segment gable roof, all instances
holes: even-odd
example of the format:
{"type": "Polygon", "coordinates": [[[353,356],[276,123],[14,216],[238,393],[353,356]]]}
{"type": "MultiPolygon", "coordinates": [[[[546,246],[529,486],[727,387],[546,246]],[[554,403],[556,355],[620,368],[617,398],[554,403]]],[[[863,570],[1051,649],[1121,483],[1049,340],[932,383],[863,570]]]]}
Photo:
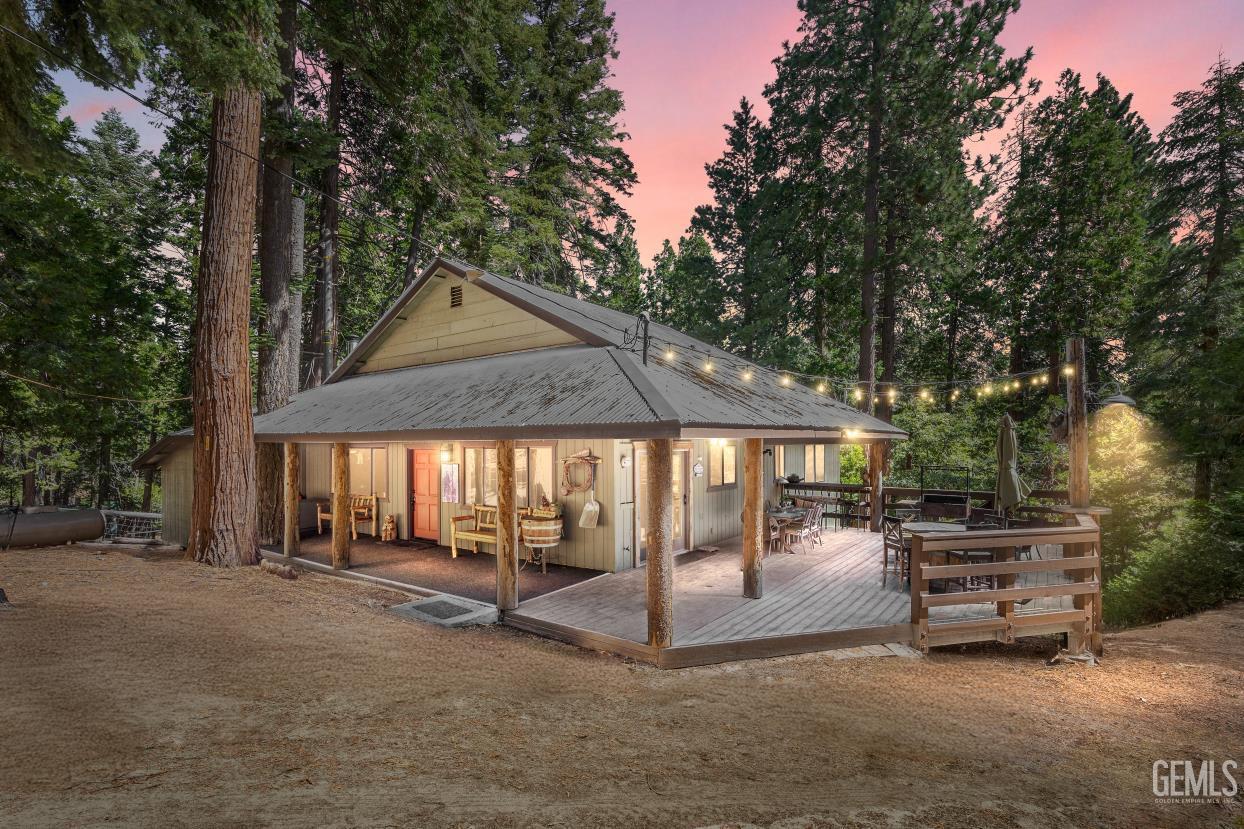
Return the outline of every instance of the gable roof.
{"type": "Polygon", "coordinates": [[[638,317],[515,280],[474,269],[453,260],[438,257],[419,275],[322,386],[297,394],[287,406],[255,419],[257,440],[359,440],[572,437],[644,437],[751,436],[781,439],[842,440],[850,430],[863,439],[904,439],[903,430],[795,382],[783,385],[782,375],[656,322],[649,324],[651,345],[646,362],[640,345],[631,341],[638,317]],[[442,271],[464,278],[574,336],[583,343],[367,373],[352,373],[360,357],[379,342],[429,280],[442,271]],[[676,356],[667,362],[662,353],[668,345],[676,356]]]}

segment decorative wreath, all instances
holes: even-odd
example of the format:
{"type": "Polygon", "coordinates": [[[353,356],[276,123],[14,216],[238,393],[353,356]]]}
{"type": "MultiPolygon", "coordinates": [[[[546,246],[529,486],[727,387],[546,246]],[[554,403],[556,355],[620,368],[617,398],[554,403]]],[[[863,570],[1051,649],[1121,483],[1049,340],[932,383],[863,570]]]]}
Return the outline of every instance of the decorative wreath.
{"type": "Polygon", "coordinates": [[[572,456],[562,459],[562,495],[569,495],[573,493],[590,491],[594,489],[596,465],[600,463],[602,459],[592,454],[590,450],[585,450],[572,456]],[[582,466],[587,468],[582,481],[576,483],[573,479],[572,468],[582,466]]]}

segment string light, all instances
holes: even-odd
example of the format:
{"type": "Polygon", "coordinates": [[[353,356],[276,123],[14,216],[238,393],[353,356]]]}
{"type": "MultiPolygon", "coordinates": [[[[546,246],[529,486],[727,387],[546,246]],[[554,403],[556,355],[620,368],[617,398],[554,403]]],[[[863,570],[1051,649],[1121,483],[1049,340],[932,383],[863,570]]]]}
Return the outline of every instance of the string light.
{"type": "Polygon", "coordinates": [[[665,359],[668,361],[672,361],[675,356],[675,351],[671,348],[667,348],[664,354],[665,359]]]}
{"type": "Polygon", "coordinates": [[[856,389],[853,393],[853,398],[857,401],[861,400],[862,396],[862,390],[856,389]]]}
{"type": "Polygon", "coordinates": [[[1035,376],[1031,378],[1031,383],[1034,387],[1038,385],[1042,382],[1040,377],[1035,376]]]}
{"type": "Polygon", "coordinates": [[[991,383],[986,383],[982,390],[984,395],[989,396],[993,391],[993,387],[991,383]]]}
{"type": "Polygon", "coordinates": [[[1074,365],[1068,364],[1063,367],[1062,372],[1065,376],[1070,377],[1074,375],[1075,370],[1074,365]]]}
{"type": "Polygon", "coordinates": [[[820,393],[824,393],[826,389],[826,387],[824,383],[820,383],[817,387],[817,391],[820,393]]]}
{"type": "Polygon", "coordinates": [[[742,374],[742,379],[745,381],[750,381],[752,378],[752,373],[750,369],[745,369],[742,374]]]}
{"type": "Polygon", "coordinates": [[[931,400],[932,395],[928,389],[923,389],[920,393],[920,399],[927,401],[931,400]]]}
{"type": "Polygon", "coordinates": [[[785,374],[781,376],[780,381],[781,385],[785,386],[789,386],[791,382],[790,376],[785,374]]]}
{"type": "Polygon", "coordinates": [[[709,360],[705,360],[703,364],[703,370],[707,373],[711,373],[714,367],[712,362],[709,360]]]}
{"type": "Polygon", "coordinates": [[[960,395],[960,392],[958,388],[952,390],[950,398],[952,402],[953,401],[957,400],[960,395]]]}

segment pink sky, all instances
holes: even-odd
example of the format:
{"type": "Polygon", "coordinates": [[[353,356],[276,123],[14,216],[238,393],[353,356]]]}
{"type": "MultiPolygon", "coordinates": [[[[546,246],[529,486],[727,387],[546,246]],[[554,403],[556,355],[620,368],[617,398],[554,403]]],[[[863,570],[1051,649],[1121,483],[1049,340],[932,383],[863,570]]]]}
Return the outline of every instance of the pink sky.
{"type": "MultiPolygon", "coordinates": [[[[638,244],[646,263],[659,249],[663,238],[677,239],[686,229],[695,206],[710,200],[704,167],[724,150],[724,126],[743,95],[760,104],[763,86],[775,76],[771,60],[780,53],[782,40],[794,38],[800,17],[793,0],[613,0],[608,5],[615,14],[620,56],[615,65],[615,84],[625,95],[624,125],[633,137],[627,146],[640,180],[627,205],[635,219],[638,244]]],[[[1244,1],[1225,0],[1027,0],[1002,35],[1003,44],[1017,55],[1031,44],[1035,54],[1029,70],[1049,92],[1064,67],[1080,71],[1089,85],[1097,73],[1104,73],[1122,91],[1135,93],[1134,105],[1156,133],[1170,121],[1174,93],[1198,85],[1220,52],[1233,63],[1244,59],[1244,1]]]]}
{"type": "MultiPolygon", "coordinates": [[[[633,137],[627,145],[640,180],[627,205],[635,219],[639,248],[646,262],[658,251],[663,239],[675,240],[685,232],[695,206],[709,201],[704,165],[717,157],[724,148],[724,127],[744,94],[765,114],[761,92],[774,75],[772,60],[780,53],[783,40],[793,38],[800,18],[794,0],[608,0],[615,15],[620,56],[614,65],[614,83],[625,95],[624,127],[633,137]]],[[[1097,73],[1104,73],[1124,92],[1135,92],[1135,106],[1156,132],[1166,125],[1172,113],[1171,98],[1176,92],[1198,86],[1220,52],[1233,63],[1244,59],[1244,0],[1026,0],[1001,37],[1008,49],[1017,54],[1031,44],[1036,52],[1029,71],[1049,90],[1066,66],[1081,72],[1089,85],[1097,73]]],[[[60,71],[56,77],[70,98],[66,110],[86,130],[107,106],[117,106],[151,149],[158,149],[163,137],[148,113],[127,97],[101,90],[60,71]]]]}

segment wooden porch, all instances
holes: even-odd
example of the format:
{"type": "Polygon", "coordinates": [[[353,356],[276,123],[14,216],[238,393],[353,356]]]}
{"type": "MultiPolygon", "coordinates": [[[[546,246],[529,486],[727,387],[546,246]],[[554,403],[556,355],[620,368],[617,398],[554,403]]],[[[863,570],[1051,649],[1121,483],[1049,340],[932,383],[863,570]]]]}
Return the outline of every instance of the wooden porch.
{"type": "MultiPolygon", "coordinates": [[[[669,648],[647,646],[646,572],[643,568],[607,575],[524,602],[502,617],[506,624],[582,646],[604,650],[671,668],[867,645],[919,645],[919,623],[913,625],[911,592],[892,576],[881,585],[882,535],[859,530],[847,529],[823,534],[824,543],[797,554],[770,554],[763,563],[765,590],[761,599],[743,597],[742,542],[735,537],[715,551],[698,550],[676,557],[673,575],[673,642],[669,648]]],[[[1001,608],[993,601],[975,601],[971,592],[957,595],[957,603],[927,607],[926,644],[989,640],[1008,636],[1063,632],[1075,611],[1069,577],[1058,569],[1062,545],[1044,543],[1040,548],[1044,569],[1015,574],[1013,589],[1052,593],[1001,608]]]]}

